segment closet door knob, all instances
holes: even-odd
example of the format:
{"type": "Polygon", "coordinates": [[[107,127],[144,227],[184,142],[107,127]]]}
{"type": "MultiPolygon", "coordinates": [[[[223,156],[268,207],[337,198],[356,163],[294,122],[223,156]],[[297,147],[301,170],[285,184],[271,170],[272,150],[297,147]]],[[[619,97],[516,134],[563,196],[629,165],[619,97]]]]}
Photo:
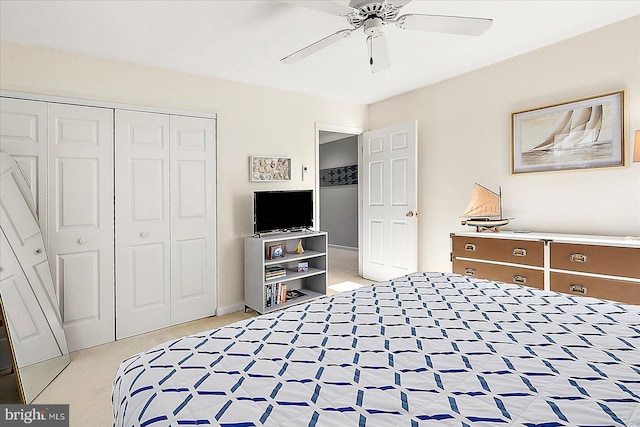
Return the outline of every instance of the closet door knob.
{"type": "Polygon", "coordinates": [[[78,244],[86,244],[87,242],[88,241],[84,238],[81,238],[77,240],[78,244]]]}
{"type": "Polygon", "coordinates": [[[141,232],[140,235],[140,237],[145,238],[149,236],[149,233],[147,232],[141,232]]]}

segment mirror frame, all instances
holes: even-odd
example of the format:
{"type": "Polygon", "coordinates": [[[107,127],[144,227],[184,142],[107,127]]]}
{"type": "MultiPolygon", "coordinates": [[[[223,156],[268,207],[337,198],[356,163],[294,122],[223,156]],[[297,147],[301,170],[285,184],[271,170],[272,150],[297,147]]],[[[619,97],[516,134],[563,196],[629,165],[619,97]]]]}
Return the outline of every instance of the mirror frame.
{"type": "MultiPolygon", "coordinates": [[[[15,346],[17,342],[12,338],[9,326],[9,317],[2,299],[2,290],[0,286],[0,308],[4,322],[11,359],[20,399],[23,404],[32,403],[42,392],[70,363],[70,356],[59,306],[48,299],[43,302],[34,288],[34,284],[30,280],[20,258],[13,247],[1,223],[0,230],[14,254],[16,261],[20,266],[30,289],[38,304],[53,340],[57,345],[61,354],[19,367],[15,346]],[[54,326],[51,318],[43,308],[43,303],[49,303],[48,308],[58,312],[52,317],[56,317],[54,326]],[[29,368],[37,366],[40,367],[33,372],[29,368]]],[[[38,227],[38,232],[31,237],[39,235],[45,255],[45,261],[50,277],[51,286],[55,288],[41,226],[38,220],[35,204],[31,192],[25,193],[22,188],[20,191],[38,227]]],[[[5,150],[0,148],[0,162],[5,158],[14,164],[7,166],[6,171],[15,170],[20,174],[22,182],[18,182],[19,187],[30,187],[23,169],[17,159],[5,150]]],[[[46,279],[41,286],[46,294],[48,285],[46,279]]]]}

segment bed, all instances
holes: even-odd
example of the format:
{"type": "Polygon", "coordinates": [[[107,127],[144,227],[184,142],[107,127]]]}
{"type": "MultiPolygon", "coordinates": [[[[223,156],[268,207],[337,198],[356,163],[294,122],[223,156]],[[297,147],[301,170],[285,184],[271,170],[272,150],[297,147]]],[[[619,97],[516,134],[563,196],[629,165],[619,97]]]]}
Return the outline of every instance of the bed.
{"type": "Polygon", "coordinates": [[[116,426],[170,426],[193,425],[238,426],[542,426],[640,426],[640,307],[591,298],[573,296],[446,273],[417,273],[228,325],[168,342],[123,361],[115,376],[112,398],[116,426]]]}

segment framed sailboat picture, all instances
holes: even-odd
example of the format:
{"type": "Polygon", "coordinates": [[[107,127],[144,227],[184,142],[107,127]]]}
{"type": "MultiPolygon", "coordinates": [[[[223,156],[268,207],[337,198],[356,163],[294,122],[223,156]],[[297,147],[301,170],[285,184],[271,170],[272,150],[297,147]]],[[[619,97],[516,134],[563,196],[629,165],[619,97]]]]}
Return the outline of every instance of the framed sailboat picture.
{"type": "Polygon", "coordinates": [[[624,90],[546,107],[533,109],[512,114],[512,174],[520,173],[605,167],[624,166],[624,132],[623,128],[624,110],[624,90]]]}

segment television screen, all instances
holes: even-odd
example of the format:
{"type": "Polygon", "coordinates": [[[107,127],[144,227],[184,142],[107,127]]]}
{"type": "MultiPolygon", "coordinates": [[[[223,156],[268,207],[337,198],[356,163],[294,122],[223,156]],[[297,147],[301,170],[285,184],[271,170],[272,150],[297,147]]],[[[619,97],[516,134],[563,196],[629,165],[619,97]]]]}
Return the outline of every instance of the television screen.
{"type": "Polygon", "coordinates": [[[254,233],[262,233],[276,231],[286,231],[298,229],[311,228],[313,225],[313,190],[290,190],[288,191],[260,191],[254,192],[254,233]]]}

